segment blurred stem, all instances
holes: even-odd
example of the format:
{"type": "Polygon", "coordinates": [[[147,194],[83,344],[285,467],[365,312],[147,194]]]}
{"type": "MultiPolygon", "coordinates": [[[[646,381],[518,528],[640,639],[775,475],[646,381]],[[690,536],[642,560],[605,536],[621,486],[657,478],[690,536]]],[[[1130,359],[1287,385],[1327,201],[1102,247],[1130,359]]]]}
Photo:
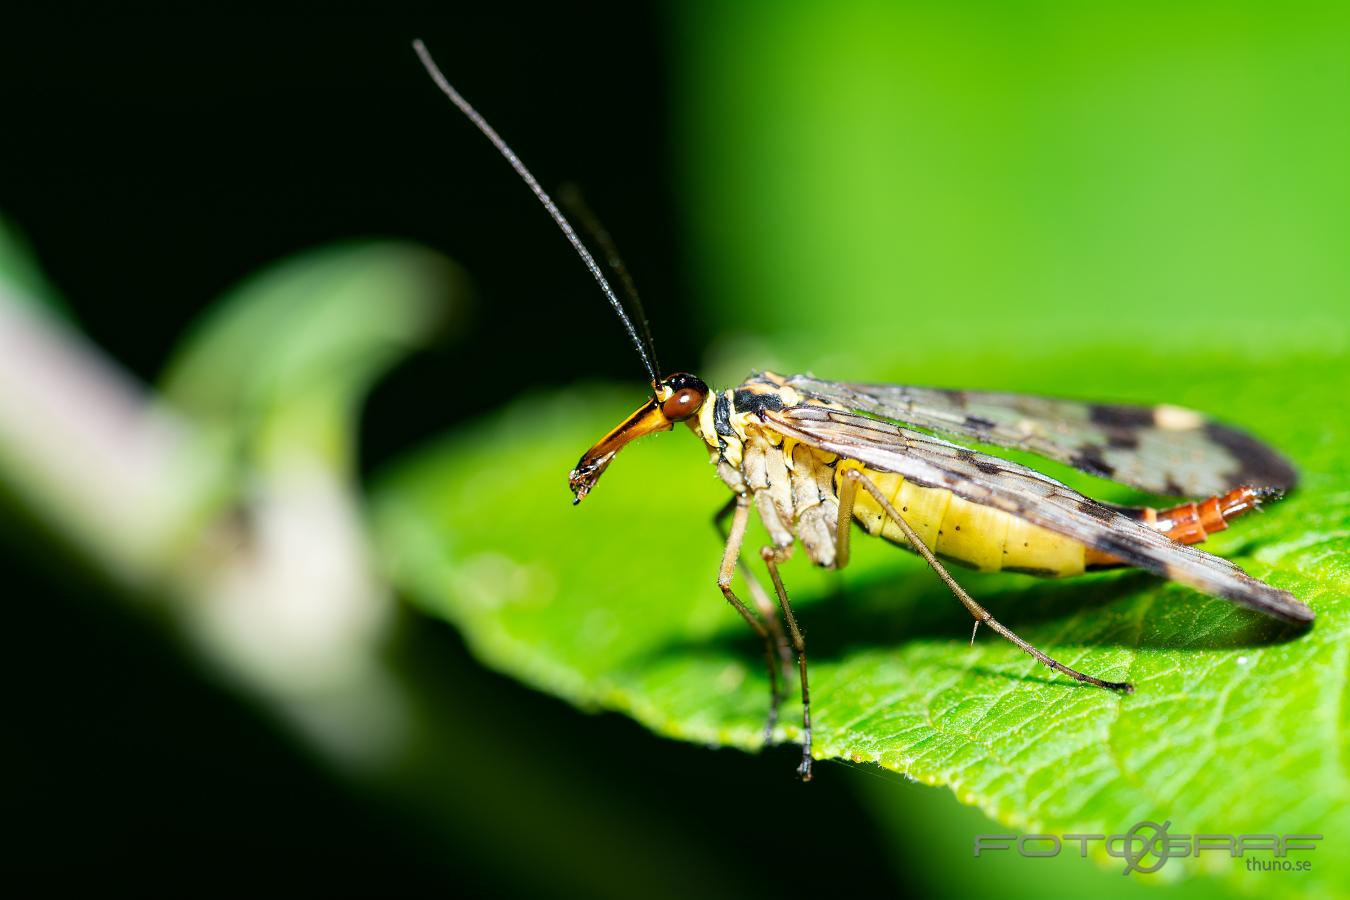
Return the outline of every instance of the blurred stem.
{"type": "Polygon", "coordinates": [[[341,268],[408,264],[407,247],[390,257],[330,256],[303,272],[287,266],[255,282],[212,318],[170,371],[170,409],[64,324],[0,291],[0,478],[19,500],[137,595],[157,596],[203,658],[299,736],[321,761],[394,802],[444,839],[472,849],[500,877],[530,890],[626,897],[629,885],[660,872],[672,880],[647,886],[649,896],[676,896],[679,877],[718,883],[704,859],[668,856],[682,835],[655,821],[636,831],[629,824],[650,813],[638,801],[608,794],[603,768],[574,770],[569,760],[545,753],[458,692],[477,670],[456,670],[441,646],[418,648],[408,629],[393,629],[394,604],[367,545],[361,502],[350,479],[355,408],[366,385],[429,329],[432,292],[446,293],[444,262],[403,283],[404,296],[367,277],[379,328],[330,327],[325,338],[315,322],[334,319],[332,302],[348,305],[362,272],[343,278],[341,268]],[[526,824],[506,796],[550,797],[526,824]],[[597,869],[588,856],[598,846],[613,852],[613,862],[597,869]],[[307,290],[274,292],[277,277],[307,290]],[[304,348],[276,347],[298,333],[304,348]],[[522,869],[521,857],[544,863],[522,869]]]}
{"type": "Polygon", "coordinates": [[[0,471],[20,497],[120,581],[137,590],[158,589],[176,566],[181,544],[222,497],[224,467],[199,430],[159,404],[87,342],[33,304],[22,300],[0,283],[0,471]]]}
{"type": "Polygon", "coordinates": [[[419,248],[388,244],[331,248],[282,265],[245,284],[188,344],[175,366],[176,405],[161,401],[11,281],[0,279],[0,476],[21,503],[135,596],[155,596],[221,675],[267,702],[331,761],[362,766],[387,764],[401,752],[408,727],[407,701],[382,656],[392,602],[367,546],[359,499],[350,478],[356,408],[369,382],[434,330],[454,276],[447,262],[419,248]]]}

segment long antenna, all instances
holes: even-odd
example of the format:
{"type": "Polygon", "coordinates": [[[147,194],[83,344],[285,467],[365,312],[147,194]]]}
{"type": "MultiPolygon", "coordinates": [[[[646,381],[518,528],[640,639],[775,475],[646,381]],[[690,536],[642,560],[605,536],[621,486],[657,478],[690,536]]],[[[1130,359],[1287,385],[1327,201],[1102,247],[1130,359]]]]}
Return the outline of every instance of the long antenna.
{"type": "Polygon", "coordinates": [[[659,371],[659,366],[647,315],[635,284],[610,234],[586,202],[579,187],[571,183],[565,183],[559,190],[560,201],[580,223],[582,229],[593,244],[598,246],[613,274],[617,277],[630,311],[635,317],[648,352],[659,371]]]}
{"type": "Polygon", "coordinates": [[[438,87],[489,140],[536,196],[590,271],[619,317],[651,378],[653,387],[661,381],[653,361],[644,347],[638,333],[616,294],[592,255],[578,236],[570,223],[521,160],[475,108],[471,106],[447,80],[436,64],[422,41],[418,39],[411,43],[427,72],[438,87]]]}

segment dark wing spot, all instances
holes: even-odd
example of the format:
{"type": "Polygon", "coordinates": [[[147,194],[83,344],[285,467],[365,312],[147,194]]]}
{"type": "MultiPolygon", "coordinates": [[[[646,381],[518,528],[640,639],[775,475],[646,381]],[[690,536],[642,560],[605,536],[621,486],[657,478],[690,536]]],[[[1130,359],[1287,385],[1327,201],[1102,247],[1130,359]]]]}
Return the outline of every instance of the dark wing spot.
{"type": "Polygon", "coordinates": [[[1089,406],[1089,421],[1094,424],[1104,426],[1109,430],[1113,429],[1130,430],[1155,426],[1154,410],[1149,407],[1109,404],[1094,404],[1089,406]]]}
{"type": "Polygon", "coordinates": [[[960,390],[940,390],[936,392],[944,397],[956,408],[964,408],[968,402],[967,392],[960,390]]]}
{"type": "Polygon", "coordinates": [[[997,423],[989,419],[983,417],[971,415],[967,415],[964,420],[964,424],[971,429],[977,431],[990,431],[997,427],[997,423]]]}
{"type": "Polygon", "coordinates": [[[1112,519],[1114,514],[1112,510],[1101,504],[1086,498],[1078,502],[1079,509],[1083,512],[1102,522],[1108,522],[1112,519]]]}
{"type": "Polygon", "coordinates": [[[1130,507],[1102,504],[1097,504],[1104,506],[1129,519],[1136,521],[1144,521],[1149,508],[1145,507],[1130,507]]]}
{"type": "Polygon", "coordinates": [[[1181,497],[1188,496],[1189,492],[1181,485],[1176,481],[1174,477],[1169,475],[1166,480],[1164,486],[1164,494],[1168,496],[1181,497]]]}
{"type": "Polygon", "coordinates": [[[1093,404],[1088,407],[1088,418],[1091,423],[1098,426],[1105,438],[1107,446],[1119,449],[1138,449],[1140,442],[1139,431],[1156,426],[1153,408],[1110,404],[1093,404]]]}
{"type": "Polygon", "coordinates": [[[1099,477],[1110,478],[1114,476],[1115,470],[1103,457],[1103,447],[1096,445],[1085,445],[1080,452],[1069,458],[1069,463],[1080,470],[1099,477]]]}
{"type": "Polygon", "coordinates": [[[1268,446],[1243,432],[1215,423],[1207,423],[1204,429],[1206,437],[1226,450],[1240,466],[1229,481],[1232,488],[1241,485],[1287,489],[1293,487],[1297,480],[1297,474],[1290,463],[1268,446]]]}
{"type": "Polygon", "coordinates": [[[965,448],[956,450],[956,458],[985,474],[997,474],[1005,470],[993,459],[965,448]]]}
{"type": "Polygon", "coordinates": [[[1146,555],[1147,548],[1142,546],[1136,541],[1121,535],[1108,533],[1096,536],[1090,543],[1093,548],[1113,556],[1122,561],[1138,566],[1152,568],[1156,566],[1146,555]]]}

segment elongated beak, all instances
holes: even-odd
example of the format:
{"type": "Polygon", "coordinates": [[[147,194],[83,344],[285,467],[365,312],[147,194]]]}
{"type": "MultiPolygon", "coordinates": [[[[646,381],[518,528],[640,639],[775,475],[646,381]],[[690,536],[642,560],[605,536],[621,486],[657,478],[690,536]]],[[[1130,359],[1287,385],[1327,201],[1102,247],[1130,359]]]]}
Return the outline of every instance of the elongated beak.
{"type": "Polygon", "coordinates": [[[574,505],[578,503],[589,493],[614,457],[622,447],[634,440],[648,434],[673,429],[673,422],[663,414],[659,402],[652,398],[606,435],[584,454],[569,475],[569,486],[574,495],[574,505]]]}

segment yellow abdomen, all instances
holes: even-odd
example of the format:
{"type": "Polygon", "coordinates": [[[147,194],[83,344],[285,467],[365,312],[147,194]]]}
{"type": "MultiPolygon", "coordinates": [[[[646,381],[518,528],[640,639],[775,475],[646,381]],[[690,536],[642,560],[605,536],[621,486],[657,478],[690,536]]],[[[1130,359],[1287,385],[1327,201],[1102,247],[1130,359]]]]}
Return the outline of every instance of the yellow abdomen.
{"type": "MultiPolygon", "coordinates": [[[[1080,575],[1086,566],[1084,545],[1002,511],[966,501],[946,489],[919,487],[897,474],[868,469],[850,461],[841,461],[835,472],[837,494],[843,472],[851,466],[862,470],[929,548],[936,553],[983,571],[1017,570],[1052,576],[1080,575]]],[[[856,494],[853,517],[872,535],[879,535],[904,547],[909,545],[901,528],[888,518],[871,494],[860,489],[856,494]]]]}

